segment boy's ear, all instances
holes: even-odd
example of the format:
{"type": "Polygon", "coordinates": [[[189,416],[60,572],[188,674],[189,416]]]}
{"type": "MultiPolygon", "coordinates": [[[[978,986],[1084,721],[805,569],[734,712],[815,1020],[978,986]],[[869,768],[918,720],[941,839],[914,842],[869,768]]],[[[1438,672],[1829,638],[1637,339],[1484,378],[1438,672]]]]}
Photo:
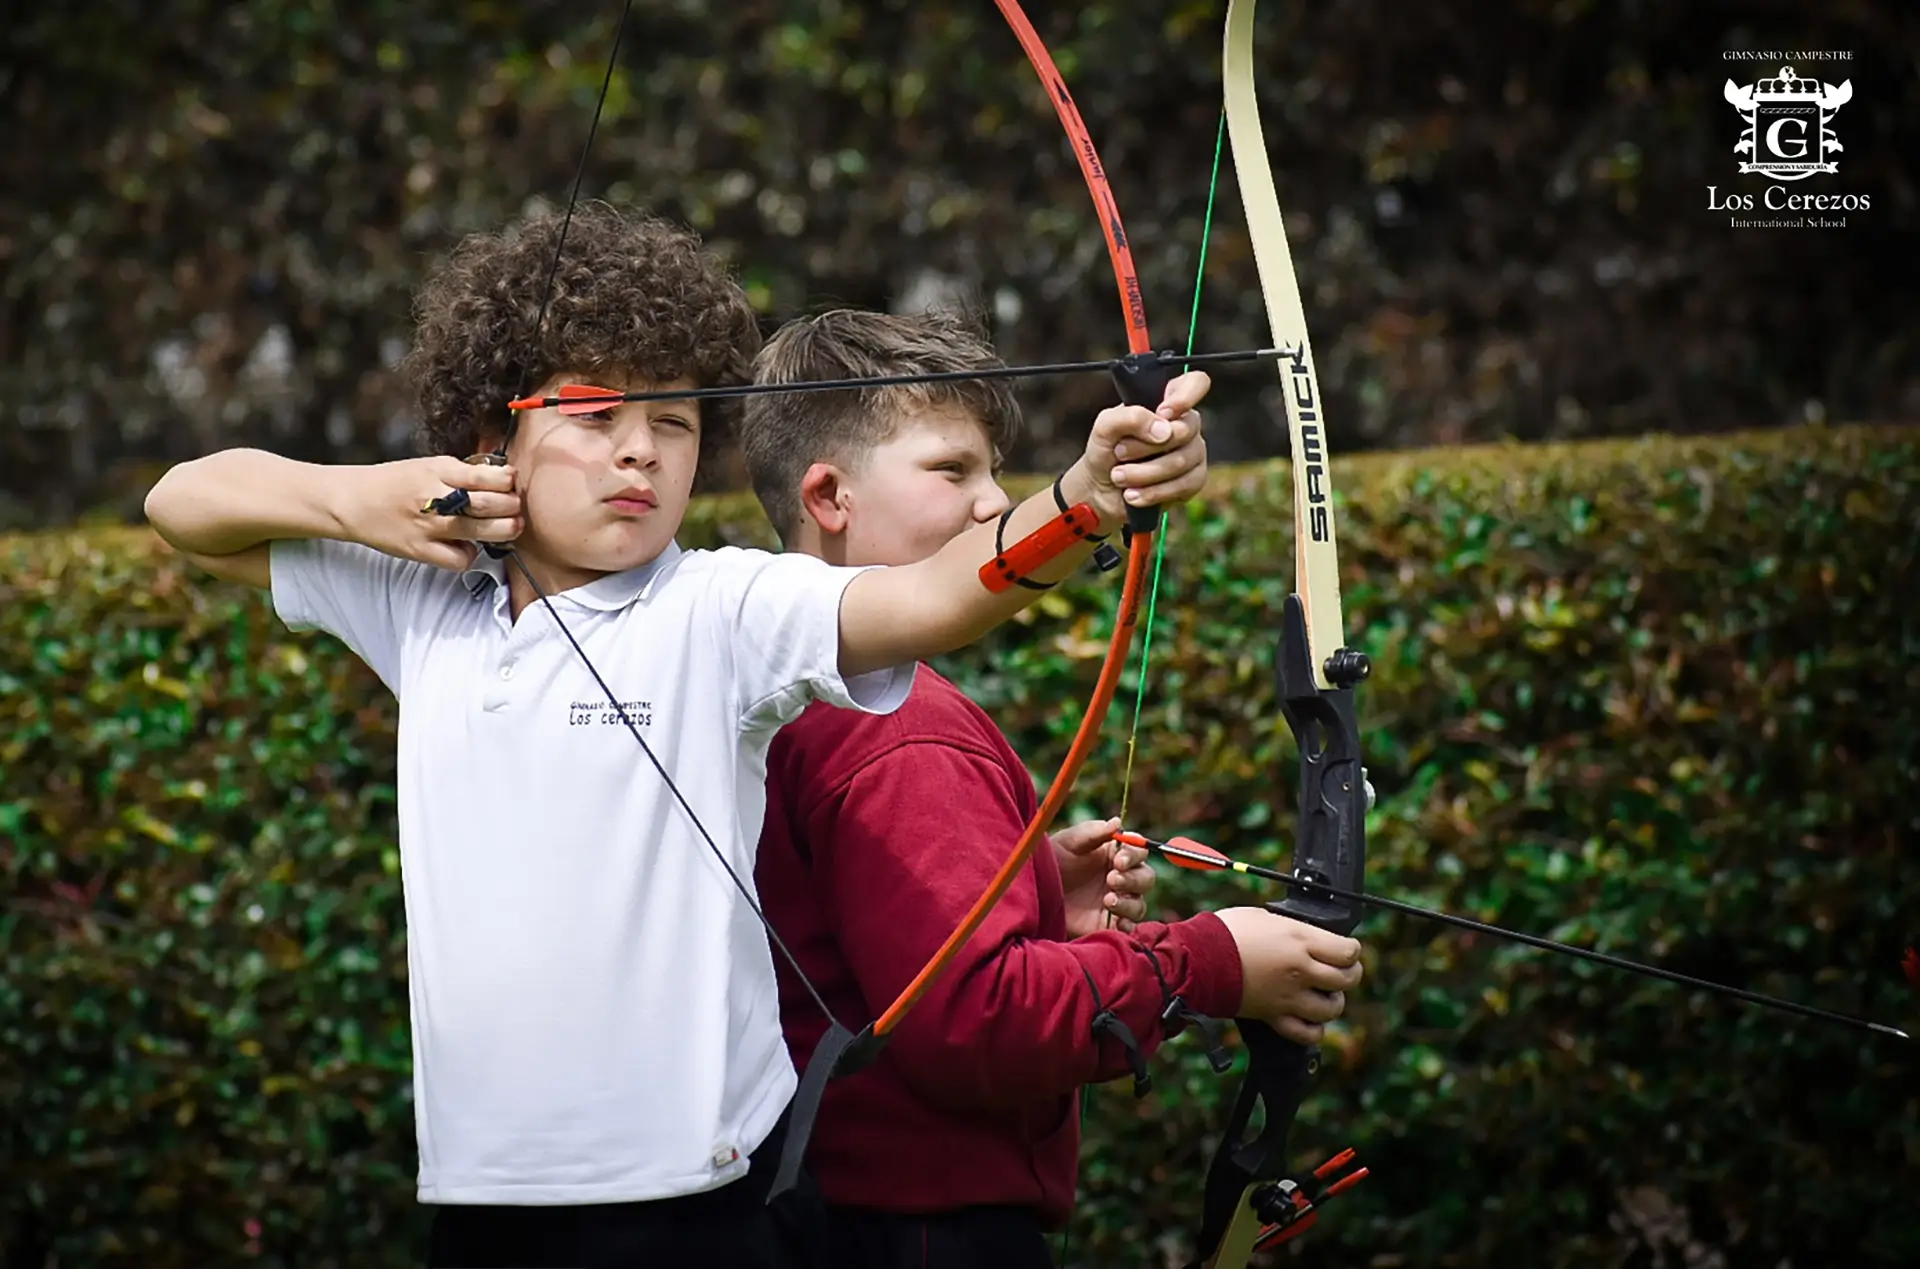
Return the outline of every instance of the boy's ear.
{"type": "Polygon", "coordinates": [[[800,482],[799,493],[803,514],[812,519],[824,534],[835,535],[845,532],[849,519],[848,512],[842,504],[845,491],[844,475],[834,464],[816,462],[807,469],[800,482]]]}

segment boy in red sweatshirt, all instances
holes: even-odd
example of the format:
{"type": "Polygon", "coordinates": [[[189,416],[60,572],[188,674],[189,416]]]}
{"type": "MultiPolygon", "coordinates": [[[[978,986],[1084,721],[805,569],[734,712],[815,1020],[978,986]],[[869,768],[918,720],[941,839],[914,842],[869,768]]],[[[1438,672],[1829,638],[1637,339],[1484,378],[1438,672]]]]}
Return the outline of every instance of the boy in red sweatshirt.
{"type": "MultiPolygon", "coordinates": [[[[1361,979],[1360,944],[1256,907],[1229,909],[1170,923],[1136,922],[1150,874],[1137,852],[1109,841],[1117,820],[1066,828],[1032,862],[869,1068],[829,1084],[809,1146],[808,1167],[828,1206],[829,1262],[839,1269],[989,1265],[1001,1269],[1051,1266],[1045,1234],[1064,1225],[1073,1205],[1080,1137],[1074,1098],[1084,1084],[1119,1078],[1194,1018],[1261,1017],[1298,1042],[1313,1044],[1361,979]],[[1161,1021],[1176,995],[1186,1010],[1161,1021]]],[[[904,705],[884,716],[811,705],[773,739],[755,880],[767,915],[840,1019],[856,1028],[884,1010],[978,899],[1037,806],[1033,777],[984,711],[924,664],[904,705]]],[[[997,520],[1011,503],[996,481],[1001,451],[1019,417],[1005,379],[749,398],[740,437],[756,493],[787,549],[843,566],[906,564],[931,555],[964,530],[997,520]]],[[[937,314],[912,317],[841,311],[789,323],[768,342],[755,363],[756,382],[783,382],[999,368],[1003,364],[968,323],[937,314]]],[[[795,1063],[804,1068],[828,1025],[785,966],[779,966],[783,1025],[795,1063]]]]}

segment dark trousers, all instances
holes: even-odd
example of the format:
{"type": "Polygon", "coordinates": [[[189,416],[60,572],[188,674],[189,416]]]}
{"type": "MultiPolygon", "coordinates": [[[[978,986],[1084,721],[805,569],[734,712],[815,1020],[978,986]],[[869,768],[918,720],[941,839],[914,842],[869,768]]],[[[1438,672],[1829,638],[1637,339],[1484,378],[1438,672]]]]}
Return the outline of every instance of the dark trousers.
{"type": "Polygon", "coordinates": [[[835,1206],[827,1209],[828,1239],[832,1269],[1054,1269],[1047,1238],[1031,1209],[981,1206],[928,1215],[909,1215],[835,1206]]]}
{"type": "Polygon", "coordinates": [[[748,1176],[714,1191],[654,1201],[566,1206],[443,1205],[435,1212],[427,1260],[429,1269],[670,1269],[680,1266],[720,1269],[824,1269],[830,1262],[821,1257],[822,1213],[816,1189],[804,1172],[797,1187],[770,1207],[766,1200],[788,1125],[784,1115],[771,1136],[753,1153],[748,1176]]]}

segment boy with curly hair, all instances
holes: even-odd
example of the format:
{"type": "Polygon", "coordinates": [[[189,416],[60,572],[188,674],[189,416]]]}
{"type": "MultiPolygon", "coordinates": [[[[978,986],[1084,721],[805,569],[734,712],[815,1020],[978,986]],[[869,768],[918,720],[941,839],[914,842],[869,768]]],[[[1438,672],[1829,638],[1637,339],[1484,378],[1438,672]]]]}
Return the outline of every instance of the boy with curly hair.
{"type": "MultiPolygon", "coordinates": [[[[1083,1085],[1137,1072],[1164,1040],[1197,1020],[1252,1015],[1303,1044],[1316,1043],[1362,976],[1357,942],[1259,908],[1232,908],[1171,923],[1139,922],[1152,876],[1137,848],[1115,846],[1116,819],[1066,827],[1032,862],[871,1067],[828,1086],[811,1139],[811,1172],[828,1207],[829,1262],[839,1269],[978,1264],[1010,1269],[1050,1266],[1044,1231],[1062,1227],[1073,1209],[1079,1139],[1074,1097],[1083,1085]]],[[[855,1028],[875,1018],[965,916],[1036,809],[1034,779],[985,712],[924,664],[899,708],[882,716],[811,706],[776,736],[768,752],[768,801],[756,872],[768,917],[841,1021],[855,1028]]],[[[914,566],[995,522],[1011,504],[995,478],[1020,413],[1004,379],[837,391],[829,402],[790,394],[750,398],[741,435],[755,491],[787,549],[843,567],[914,566]]],[[[1004,365],[971,323],[949,315],[897,316],[838,310],[787,324],[768,341],[754,368],[760,383],[992,370],[1004,365]]],[[[798,1065],[811,1059],[826,1026],[787,966],[779,966],[786,1033],[798,1065]]]]}
{"type": "MultiPolygon", "coordinates": [[[[785,1260],[764,1200],[796,1077],[781,1033],[769,944],[745,892],[764,809],[764,759],[771,738],[812,701],[883,715],[906,699],[918,659],[968,643],[1031,602],[1030,589],[991,593],[976,575],[995,550],[991,525],[906,568],[861,568],[754,550],[683,551],[675,541],[703,456],[726,432],[728,405],[694,398],[624,402],[584,414],[534,408],[513,427],[505,402],[529,389],[542,398],[569,384],[679,392],[744,382],[760,340],[747,297],[690,232],[595,205],[465,240],[420,293],[411,358],[432,457],[331,467],[236,448],[173,467],[147,497],[148,519],[167,541],[213,575],[267,588],[283,622],[339,636],[399,698],[398,816],[407,930],[420,1200],[436,1206],[429,1263],[450,1266],[777,1265],[785,1260]],[[473,544],[512,544],[512,565],[473,544]],[[461,461],[497,447],[502,466],[461,461]]],[[[1152,506],[1192,495],[1205,481],[1198,404],[1208,380],[1196,374],[1172,382],[1159,409],[1103,411],[1065,487],[1113,529],[1129,504],[1152,506]]],[[[1055,518],[1050,495],[1013,512],[1009,543],[1055,518]]],[[[1091,548],[1082,544],[1034,575],[1044,582],[1077,567],[1091,548]]]]}

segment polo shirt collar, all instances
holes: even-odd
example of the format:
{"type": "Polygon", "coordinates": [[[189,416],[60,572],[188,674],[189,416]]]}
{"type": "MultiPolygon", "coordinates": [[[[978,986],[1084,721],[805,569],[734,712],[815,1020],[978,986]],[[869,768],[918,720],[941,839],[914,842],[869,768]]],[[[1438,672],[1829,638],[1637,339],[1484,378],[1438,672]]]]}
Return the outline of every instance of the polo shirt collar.
{"type": "MultiPolygon", "coordinates": [[[[670,541],[664,550],[651,561],[622,572],[607,575],[585,585],[553,594],[555,599],[563,598],[585,607],[608,612],[617,611],[650,598],[657,584],[661,583],[684,553],[675,541],[670,541]]],[[[504,603],[507,581],[507,561],[481,550],[462,576],[463,585],[474,599],[479,600],[490,582],[495,588],[495,593],[504,603]]]]}

